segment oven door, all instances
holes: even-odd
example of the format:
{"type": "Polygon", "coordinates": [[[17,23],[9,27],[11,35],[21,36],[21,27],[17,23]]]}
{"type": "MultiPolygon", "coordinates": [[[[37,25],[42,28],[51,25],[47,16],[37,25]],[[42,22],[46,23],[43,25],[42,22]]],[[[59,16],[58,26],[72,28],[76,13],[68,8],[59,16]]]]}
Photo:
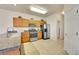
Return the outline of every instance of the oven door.
{"type": "Polygon", "coordinates": [[[37,33],[32,33],[34,32],[30,33],[30,40],[31,42],[34,41],[38,40],[37,35],[37,33]]]}

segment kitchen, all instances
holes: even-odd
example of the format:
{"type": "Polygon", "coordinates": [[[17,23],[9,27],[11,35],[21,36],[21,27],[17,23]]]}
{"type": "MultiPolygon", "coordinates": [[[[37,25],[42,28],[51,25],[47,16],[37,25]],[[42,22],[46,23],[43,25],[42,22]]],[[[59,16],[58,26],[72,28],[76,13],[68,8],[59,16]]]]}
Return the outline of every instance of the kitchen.
{"type": "Polygon", "coordinates": [[[16,27],[27,28],[25,29],[21,32],[21,38],[22,42],[21,40],[22,43],[32,41],[43,39],[46,39],[50,37],[46,35],[50,33],[47,32],[50,30],[47,29],[48,23],[47,25],[46,21],[42,20],[35,20],[31,18],[31,19],[22,18],[21,16],[17,17],[13,17],[13,27],[16,27]],[[46,32],[46,30],[47,30],[47,31],[46,32]],[[47,34],[44,34],[45,33],[47,34]]]}
{"type": "MultiPolygon", "coordinates": [[[[25,54],[23,55],[31,54],[30,49],[33,48],[32,51],[34,48],[33,55],[34,53],[39,54],[41,53],[37,52],[39,53],[35,52],[38,50],[35,50],[36,48],[30,45],[32,43],[33,46],[33,43],[37,45],[39,46],[38,44],[42,44],[43,43],[38,43],[36,44],[36,42],[44,42],[42,41],[46,42],[45,44],[47,45],[48,42],[46,41],[51,41],[51,43],[49,42],[50,43],[49,46],[47,46],[44,50],[45,50],[49,47],[49,49],[53,50],[52,49],[51,47],[50,49],[50,44],[52,44],[52,39],[55,40],[53,39],[57,40],[59,36],[62,36],[59,38],[63,39],[63,33],[60,32],[60,33],[58,32],[57,31],[58,26],[56,29],[57,24],[57,20],[60,20],[58,21],[63,22],[62,19],[63,21],[63,17],[61,13],[63,9],[63,5],[62,4],[60,5],[46,5],[48,4],[44,5],[39,5],[25,4],[27,5],[23,4],[24,5],[18,4],[14,5],[12,4],[10,5],[6,4],[4,5],[0,5],[0,9],[1,7],[0,12],[0,19],[4,19],[2,20],[0,20],[1,24],[0,22],[1,25],[0,26],[1,30],[0,28],[0,39],[1,41],[0,42],[2,42],[0,46],[1,50],[0,48],[0,54],[6,55],[7,54],[12,55],[25,54]],[[33,8],[36,8],[40,10],[41,9],[43,9],[44,13],[43,14],[39,13],[33,12],[33,8]],[[51,11],[54,10],[55,14],[54,14],[53,18],[47,16],[53,15],[51,14],[54,12],[50,12],[51,11]],[[55,9],[48,7],[51,6],[56,7],[55,9]],[[61,33],[61,35],[58,36],[58,33],[60,34],[61,33]],[[29,49],[28,53],[27,50],[27,49],[29,49]],[[30,9],[31,7],[32,9],[32,10],[30,9]],[[51,10],[49,11],[47,9],[51,10]],[[2,38],[4,40],[1,40],[2,38]],[[25,50],[24,51],[24,52],[21,51],[25,50]],[[45,7],[47,8],[42,8],[45,7]],[[32,48],[27,48],[30,47],[32,48]],[[58,11],[55,11],[56,10],[58,11]]],[[[43,54],[52,54],[54,52],[49,53],[51,52],[49,50],[46,50],[50,52],[48,52],[46,53],[46,52],[42,50],[41,49],[39,50],[43,51],[43,54]]],[[[63,26],[59,29],[61,30],[63,27],[63,26]]],[[[43,47],[42,45],[40,46],[42,47],[43,47]]],[[[59,42],[61,41],[56,41],[59,42]]],[[[63,24],[62,22],[61,24],[63,24]]],[[[62,41],[63,43],[63,40],[62,41]]]]}

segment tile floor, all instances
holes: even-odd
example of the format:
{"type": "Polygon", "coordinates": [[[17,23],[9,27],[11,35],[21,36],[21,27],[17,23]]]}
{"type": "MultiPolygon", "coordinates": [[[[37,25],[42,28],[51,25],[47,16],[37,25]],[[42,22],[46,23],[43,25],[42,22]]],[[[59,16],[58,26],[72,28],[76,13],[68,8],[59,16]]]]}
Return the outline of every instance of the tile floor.
{"type": "Polygon", "coordinates": [[[69,54],[65,51],[64,50],[64,40],[57,40],[49,39],[47,40],[39,40],[34,42],[30,42],[22,44],[21,53],[27,55],[67,55],[69,54]]]}

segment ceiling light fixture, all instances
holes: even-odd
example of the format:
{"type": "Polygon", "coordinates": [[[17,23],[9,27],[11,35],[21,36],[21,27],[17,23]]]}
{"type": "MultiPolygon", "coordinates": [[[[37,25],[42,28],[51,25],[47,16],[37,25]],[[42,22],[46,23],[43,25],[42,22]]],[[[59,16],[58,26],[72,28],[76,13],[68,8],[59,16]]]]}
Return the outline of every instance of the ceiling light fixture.
{"type": "Polygon", "coordinates": [[[16,4],[13,5],[16,6],[16,4]]]}
{"type": "Polygon", "coordinates": [[[62,11],[63,16],[64,15],[64,11],[62,11]]]}
{"type": "Polygon", "coordinates": [[[43,14],[46,14],[47,12],[47,10],[38,6],[30,6],[30,9],[31,11],[43,14]]]}

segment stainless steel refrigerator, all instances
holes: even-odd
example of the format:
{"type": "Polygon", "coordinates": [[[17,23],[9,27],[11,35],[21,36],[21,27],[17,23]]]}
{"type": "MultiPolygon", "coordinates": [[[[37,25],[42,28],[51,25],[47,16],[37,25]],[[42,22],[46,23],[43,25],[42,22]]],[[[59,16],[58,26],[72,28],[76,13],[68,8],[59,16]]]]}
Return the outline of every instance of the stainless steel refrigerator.
{"type": "Polygon", "coordinates": [[[45,24],[41,25],[42,36],[42,40],[43,38],[45,40],[50,38],[50,24],[45,24]]]}

